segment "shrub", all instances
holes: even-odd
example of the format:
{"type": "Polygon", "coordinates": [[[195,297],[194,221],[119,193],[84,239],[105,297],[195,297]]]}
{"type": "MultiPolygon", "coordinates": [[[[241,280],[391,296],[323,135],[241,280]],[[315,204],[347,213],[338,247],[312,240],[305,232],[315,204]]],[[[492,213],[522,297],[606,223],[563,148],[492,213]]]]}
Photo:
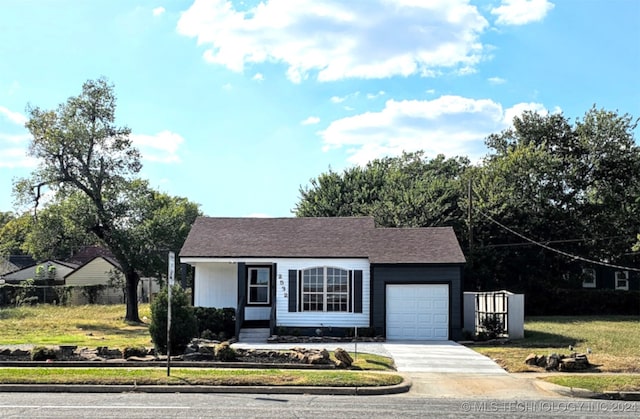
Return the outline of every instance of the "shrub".
{"type": "Polygon", "coordinates": [[[501,335],[505,333],[504,326],[499,316],[495,314],[486,314],[481,321],[482,332],[484,332],[489,339],[494,339],[501,335]]]}
{"type": "Polygon", "coordinates": [[[234,349],[230,346],[229,342],[223,342],[215,346],[214,353],[215,357],[219,360],[225,362],[234,361],[236,358],[236,353],[234,349]]]}
{"type": "Polygon", "coordinates": [[[83,296],[87,299],[87,304],[97,304],[100,296],[103,292],[106,286],[99,284],[95,284],[93,285],[85,285],[81,286],[81,292],[83,296]]]}
{"type": "MultiPolygon", "coordinates": [[[[187,296],[183,289],[178,285],[174,285],[172,289],[172,299],[171,310],[172,314],[171,325],[171,354],[181,354],[192,339],[197,336],[198,331],[196,318],[194,314],[194,309],[189,305],[189,301],[187,296]]],[[[151,305],[151,323],[149,327],[149,331],[156,350],[159,353],[167,354],[167,316],[168,300],[166,286],[156,297],[151,305]]]]}
{"type": "Polygon", "coordinates": [[[222,308],[194,307],[194,313],[198,322],[198,333],[199,337],[208,338],[204,336],[204,332],[208,330],[211,336],[227,337],[234,336],[235,332],[235,326],[236,320],[234,308],[222,308]]]}
{"type": "Polygon", "coordinates": [[[36,346],[31,351],[31,361],[45,361],[51,359],[51,360],[56,359],[57,355],[55,350],[51,348],[40,346],[36,346]]]}

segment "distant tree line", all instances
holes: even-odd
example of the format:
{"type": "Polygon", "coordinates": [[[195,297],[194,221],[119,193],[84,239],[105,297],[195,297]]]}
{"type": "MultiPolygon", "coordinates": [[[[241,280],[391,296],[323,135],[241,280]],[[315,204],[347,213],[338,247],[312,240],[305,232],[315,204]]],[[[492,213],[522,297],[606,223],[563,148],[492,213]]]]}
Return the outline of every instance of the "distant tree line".
{"type": "Polygon", "coordinates": [[[550,249],[596,261],[638,268],[639,255],[633,252],[640,230],[640,150],[633,135],[637,124],[631,115],[593,108],[572,124],[564,115],[527,112],[513,119],[513,127],[487,137],[488,154],[478,164],[472,164],[467,157],[446,158],[441,155],[430,158],[419,152],[374,160],[363,167],[351,167],[340,173],[330,170],[311,180],[309,185],[300,189],[300,198],[295,208],[295,215],[321,217],[363,215],[373,216],[379,226],[405,227],[452,226],[468,259],[465,280],[467,289],[492,290],[505,288],[519,292],[547,287],[578,287],[582,280],[582,269],[590,264],[550,249]],[[534,244],[530,240],[541,243],[549,248],[534,244]]]}

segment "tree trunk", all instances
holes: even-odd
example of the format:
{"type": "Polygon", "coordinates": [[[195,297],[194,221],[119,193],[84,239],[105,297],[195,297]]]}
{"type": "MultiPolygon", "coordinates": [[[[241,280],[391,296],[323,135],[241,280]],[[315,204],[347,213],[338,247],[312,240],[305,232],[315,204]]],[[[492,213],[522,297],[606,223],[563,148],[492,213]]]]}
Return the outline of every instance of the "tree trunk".
{"type": "Polygon", "coordinates": [[[125,273],[126,283],[126,313],[125,320],[131,322],[135,322],[140,323],[140,320],[138,311],[138,307],[137,288],[139,280],[139,276],[135,270],[129,270],[125,273]]]}

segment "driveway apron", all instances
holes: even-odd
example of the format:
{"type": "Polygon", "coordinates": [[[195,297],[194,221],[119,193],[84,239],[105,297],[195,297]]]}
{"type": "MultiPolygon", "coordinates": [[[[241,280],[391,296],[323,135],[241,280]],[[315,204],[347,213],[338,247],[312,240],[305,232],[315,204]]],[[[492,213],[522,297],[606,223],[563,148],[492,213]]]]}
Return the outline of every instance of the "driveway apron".
{"type": "Polygon", "coordinates": [[[489,358],[453,341],[441,341],[419,342],[407,341],[403,342],[397,341],[383,343],[384,348],[392,357],[399,372],[420,372],[443,373],[476,374],[508,374],[502,368],[489,358]]]}

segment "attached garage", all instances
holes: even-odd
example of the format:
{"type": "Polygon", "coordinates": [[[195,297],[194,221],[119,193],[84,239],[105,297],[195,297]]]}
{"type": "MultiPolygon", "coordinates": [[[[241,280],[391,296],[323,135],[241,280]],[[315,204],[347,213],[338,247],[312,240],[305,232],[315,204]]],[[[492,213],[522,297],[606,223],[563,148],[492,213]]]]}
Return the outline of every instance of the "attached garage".
{"type": "Polygon", "coordinates": [[[386,284],[386,323],[387,339],[392,340],[447,340],[449,336],[449,286],[445,284],[386,284]]]}

